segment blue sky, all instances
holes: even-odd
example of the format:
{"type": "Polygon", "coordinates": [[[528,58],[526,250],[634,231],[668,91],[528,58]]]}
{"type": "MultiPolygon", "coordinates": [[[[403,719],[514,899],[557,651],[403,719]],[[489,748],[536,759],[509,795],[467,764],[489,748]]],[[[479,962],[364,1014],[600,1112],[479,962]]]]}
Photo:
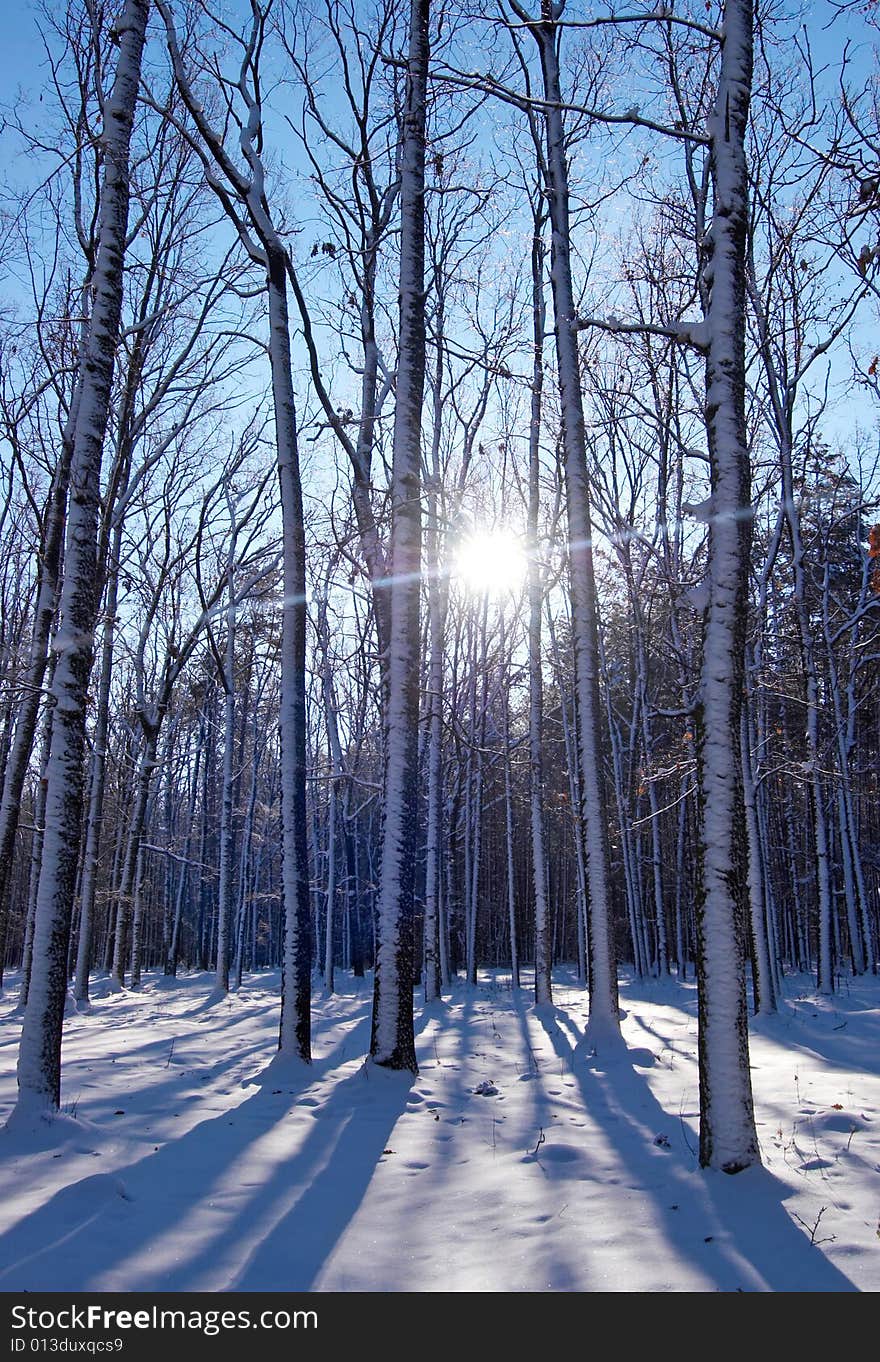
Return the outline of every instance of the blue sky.
{"type": "MultiPolygon", "coordinates": [[[[0,111],[14,104],[19,90],[26,100],[36,99],[45,79],[45,55],[38,31],[38,8],[26,0],[8,0],[4,8],[0,56],[0,111]]],[[[846,36],[851,38],[852,73],[866,76],[876,65],[880,39],[879,29],[865,22],[862,13],[840,14],[831,5],[822,0],[801,6],[802,17],[810,31],[814,63],[818,70],[827,62],[833,73],[846,36]]],[[[869,431],[877,425],[875,406],[861,392],[849,391],[846,411],[829,412],[824,425],[829,435],[843,437],[849,434],[854,423],[869,431]]],[[[862,314],[854,334],[869,350],[878,348],[873,338],[876,325],[873,309],[869,306],[862,314]]],[[[848,374],[848,358],[841,354],[833,362],[832,373],[835,383],[845,382],[848,374]]],[[[3,157],[9,148],[0,141],[0,181],[16,171],[3,157]]],[[[49,0],[49,6],[63,9],[63,0],[49,0]]],[[[791,4],[789,12],[796,13],[797,5],[791,4]]],[[[5,282],[8,290],[12,282],[7,278],[5,282]]],[[[117,7],[121,8],[122,0],[117,0],[117,7]]]]}
{"type": "Polygon", "coordinates": [[[4,92],[3,103],[13,98],[18,87],[24,87],[26,92],[40,78],[39,67],[43,52],[32,7],[16,0],[9,0],[4,9],[0,47],[0,87],[4,92]]]}

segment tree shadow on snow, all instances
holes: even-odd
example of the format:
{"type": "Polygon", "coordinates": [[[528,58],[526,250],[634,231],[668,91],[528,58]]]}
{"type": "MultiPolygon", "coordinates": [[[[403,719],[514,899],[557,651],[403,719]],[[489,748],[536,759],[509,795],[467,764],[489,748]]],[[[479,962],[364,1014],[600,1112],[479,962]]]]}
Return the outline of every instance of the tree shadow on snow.
{"type": "Polygon", "coordinates": [[[766,1169],[756,1168],[734,1175],[700,1169],[684,1138],[667,1143],[675,1117],[663,1108],[634,1064],[646,1066],[647,1052],[622,1050],[606,1063],[591,1054],[583,1033],[569,1015],[559,1010],[539,1018],[557,1055],[578,1083],[587,1113],[601,1126],[634,1179],[655,1200],[656,1222],[682,1259],[691,1262],[722,1291],[853,1291],[857,1290],[792,1221],[783,1204],[791,1191],[766,1169]]]}
{"type": "Polygon", "coordinates": [[[159,1147],[152,1154],[106,1174],[97,1171],[63,1188],[0,1237],[0,1290],[308,1290],[358,1209],[409,1095],[412,1077],[362,1068],[339,1081],[333,1076],[338,1050],[353,1038],[351,1032],[327,1056],[312,1065],[278,1071],[276,1086],[264,1081],[245,1101],[159,1147]]]}

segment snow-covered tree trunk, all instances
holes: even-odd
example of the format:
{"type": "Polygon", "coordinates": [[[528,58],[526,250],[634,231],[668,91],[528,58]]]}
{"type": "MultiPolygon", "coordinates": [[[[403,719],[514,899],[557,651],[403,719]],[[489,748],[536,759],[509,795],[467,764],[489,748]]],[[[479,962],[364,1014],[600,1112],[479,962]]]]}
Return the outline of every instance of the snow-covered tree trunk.
{"type": "Polygon", "coordinates": [[[283,559],[283,589],[279,720],[281,752],[282,866],[283,935],[282,994],[279,1053],[311,1062],[311,930],[306,796],[307,730],[305,679],[306,643],[306,565],[303,508],[296,415],[290,351],[290,331],[283,255],[273,251],[269,256],[268,283],[271,363],[278,471],[282,511],[283,559]]]}
{"type": "Polygon", "coordinates": [[[337,782],[331,773],[327,827],[327,868],[325,902],[324,981],[324,991],[326,995],[332,995],[334,991],[334,976],[335,908],[337,884],[337,843],[338,797],[337,782]]]}
{"type": "Polygon", "coordinates": [[[471,637],[469,701],[470,721],[470,747],[468,759],[466,852],[466,976],[469,984],[477,985],[477,934],[479,914],[482,859],[484,788],[484,754],[488,695],[488,671],[486,655],[488,596],[483,596],[479,632],[473,618],[468,618],[471,637]],[[481,682],[478,699],[478,676],[481,682]]]}
{"type": "Polygon", "coordinates": [[[504,791],[508,916],[508,926],[510,942],[511,974],[512,989],[520,988],[520,973],[516,915],[516,879],[513,806],[511,779],[509,708],[509,697],[505,696],[504,704],[504,791]]]}
{"type": "Polygon", "coordinates": [[[216,994],[225,994],[229,987],[229,981],[234,869],[233,862],[234,770],[235,720],[236,716],[235,667],[236,610],[234,575],[234,558],[236,546],[236,523],[233,499],[227,488],[227,499],[232,517],[232,525],[227,562],[227,588],[226,633],[222,679],[224,691],[224,736],[221,801],[216,968],[214,990],[216,994]]]}
{"type": "MultiPolygon", "coordinates": [[[[136,990],[141,987],[144,949],[143,940],[145,904],[143,890],[145,854],[144,840],[153,824],[155,806],[157,795],[156,783],[151,775],[148,782],[149,790],[142,831],[138,839],[138,853],[132,899],[132,914],[130,960],[130,988],[136,990]]],[[[174,730],[172,724],[167,730],[162,752],[153,763],[154,768],[167,770],[174,730]]]]}
{"type": "Polygon", "coordinates": [[[562,679],[564,675],[552,612],[548,606],[546,617],[560,697],[560,711],[568,780],[568,789],[577,872],[578,893],[578,977],[582,983],[586,983],[587,977],[586,961],[589,955],[588,908],[587,904],[588,898],[586,862],[580,794],[580,774],[576,736],[573,730],[576,725],[574,718],[569,716],[571,697],[566,694],[562,679]]]}
{"type": "MultiPolygon", "coordinates": [[[[239,878],[236,920],[236,940],[231,985],[236,990],[240,989],[245,960],[245,950],[248,928],[248,896],[252,889],[252,876],[254,857],[253,843],[259,778],[259,771],[263,745],[260,729],[259,694],[254,705],[251,725],[252,735],[251,773],[247,807],[241,837],[241,851],[239,861],[239,878]]],[[[253,958],[253,943],[250,951],[253,958]]]]}
{"type": "Polygon", "coordinates": [[[633,607],[635,618],[638,706],[643,757],[642,782],[646,788],[649,808],[649,823],[651,843],[651,869],[656,941],[656,970],[661,978],[669,973],[667,936],[662,874],[662,853],[660,835],[660,813],[657,785],[653,769],[653,737],[650,719],[644,619],[640,604],[636,597],[639,589],[636,584],[633,591],[633,607]]]}
{"type": "Polygon", "coordinates": [[[132,920],[141,846],[154,775],[158,764],[157,757],[160,722],[151,722],[142,714],[143,744],[138,765],[135,794],[118,891],[112,971],[112,983],[118,990],[125,986],[126,964],[130,954],[129,936],[132,920]]]}
{"type": "Polygon", "coordinates": [[[11,1120],[50,1114],[59,1107],[61,1038],[66,988],[67,960],[80,839],[86,708],[96,614],[96,553],[103,443],[107,425],[122,301],[129,198],[129,151],[149,8],[148,0],[128,0],[116,26],[119,52],[114,84],[103,115],[104,165],[92,312],[81,366],[79,403],[73,437],[65,563],[60,599],[60,624],[54,643],[57,659],[51,697],[54,708],[51,750],[47,772],[46,828],[34,928],[34,954],[28,1003],[25,1010],[18,1064],[19,1098],[11,1120]]]}
{"type": "Polygon", "coordinates": [[[194,828],[205,727],[204,715],[199,715],[194,764],[191,774],[191,780],[187,814],[187,829],[174,904],[173,913],[164,964],[164,975],[171,978],[176,977],[178,962],[183,905],[187,890],[194,828]]]}
{"type": "Polygon", "coordinates": [[[707,311],[706,418],[712,494],[708,570],[709,600],[704,617],[701,685],[696,717],[699,826],[696,910],[699,1001],[700,1163],[732,1173],[759,1161],[750,1082],[745,984],[745,951],[749,907],[740,737],[751,530],[750,467],[745,418],[745,268],[749,210],[745,144],[753,64],[753,12],[751,0],[726,0],[722,25],[722,52],[715,101],[709,124],[713,216],[705,247],[704,279],[709,291],[707,311]]]}
{"type": "Polygon", "coordinates": [[[434,564],[429,582],[429,621],[428,708],[429,720],[427,770],[427,807],[425,897],[425,995],[426,1003],[439,998],[441,986],[440,953],[441,846],[442,836],[442,751],[443,643],[445,617],[437,568],[436,491],[429,495],[429,534],[428,557],[434,564]]]}
{"type": "Polygon", "coordinates": [[[3,772],[0,805],[0,986],[3,978],[14,853],[23,791],[35,735],[49,652],[49,639],[57,601],[58,579],[64,531],[71,453],[71,439],[65,438],[51,489],[39,557],[37,590],[28,663],[24,673],[21,698],[16,707],[15,728],[10,751],[3,772]]]}
{"type": "Polygon", "coordinates": [[[592,547],[592,520],[578,348],[577,318],[572,279],[568,167],[557,44],[560,6],[542,0],[542,22],[530,28],[538,46],[544,83],[548,211],[551,229],[551,278],[563,439],[563,454],[568,523],[572,628],[575,653],[575,686],[589,902],[589,1032],[593,1045],[619,1038],[616,966],[613,936],[609,836],[602,753],[597,604],[592,547]]]}
{"type": "Polygon", "coordinates": [[[111,681],[118,598],[119,567],[123,524],[121,518],[114,531],[107,579],[101,657],[93,741],[84,857],[80,896],[80,921],[74,987],[74,996],[78,1003],[87,1004],[94,931],[94,911],[98,874],[98,860],[103,819],[103,809],[106,774],[111,681]]]}
{"type": "Polygon", "coordinates": [[[47,707],[44,715],[41,741],[39,766],[40,776],[33,813],[34,827],[30,863],[30,877],[28,889],[28,901],[22,955],[22,981],[16,1010],[23,1011],[27,1003],[33,960],[33,938],[45,822],[46,794],[46,773],[51,747],[52,709],[47,707]]]}
{"type": "Polygon", "coordinates": [[[679,980],[683,981],[687,976],[687,961],[685,923],[683,904],[687,881],[686,860],[685,852],[688,817],[688,783],[686,777],[682,777],[679,786],[679,808],[675,866],[676,870],[674,915],[675,923],[677,974],[679,980]]]}
{"type": "Polygon", "coordinates": [[[377,1065],[416,1072],[412,1006],[413,930],[418,801],[418,720],[419,716],[421,523],[420,452],[425,365],[424,225],[425,145],[430,0],[411,0],[406,98],[401,141],[401,201],[398,356],[392,459],[389,611],[390,617],[383,792],[382,860],[377,925],[377,949],[370,1057],[377,1065]]]}
{"type": "Polygon", "coordinates": [[[442,745],[443,723],[444,640],[449,591],[441,573],[440,554],[441,467],[440,446],[442,431],[444,347],[440,341],[443,329],[442,298],[439,302],[433,328],[438,338],[433,389],[433,425],[427,501],[426,552],[427,566],[429,651],[427,685],[427,707],[428,729],[424,948],[425,970],[425,1001],[430,1002],[440,997],[442,980],[441,957],[441,906],[442,891],[441,852],[443,833],[442,745]]]}
{"type": "Polygon", "coordinates": [[[741,753],[747,844],[748,881],[753,970],[754,1011],[759,1014],[771,1014],[777,1010],[773,977],[771,969],[764,886],[764,873],[754,774],[752,764],[749,714],[744,703],[741,718],[741,753]]]}
{"type": "Polygon", "coordinates": [[[529,713],[529,795],[533,885],[535,912],[535,1001],[538,1006],[550,1005],[552,1001],[552,954],[549,929],[548,877],[544,817],[543,730],[542,610],[543,604],[542,568],[539,559],[540,467],[540,444],[543,386],[543,353],[545,329],[544,272],[545,249],[541,234],[543,219],[537,216],[532,245],[532,300],[533,344],[529,442],[528,521],[528,591],[529,613],[528,641],[529,713]]]}
{"type": "Polygon", "coordinates": [[[648,973],[650,964],[643,912],[632,864],[636,857],[627,806],[623,743],[614,715],[609,685],[606,678],[606,710],[612,758],[612,779],[619,826],[628,918],[636,972],[641,978],[648,973]]]}
{"type": "Polygon", "coordinates": [[[346,777],[338,726],[337,703],[329,645],[329,629],[327,617],[327,602],[328,582],[318,606],[317,617],[317,632],[321,658],[321,682],[330,760],[330,775],[327,844],[327,873],[324,960],[324,990],[328,995],[334,992],[334,951],[337,885],[338,881],[338,839],[345,813],[340,817],[340,792],[346,777]]]}
{"type": "MultiPolygon", "coordinates": [[[[143,886],[144,874],[144,848],[142,842],[139,848],[132,901],[131,947],[129,964],[130,974],[130,989],[137,990],[141,987],[142,978],[144,905],[143,886]]],[[[153,801],[151,797],[146,819],[146,829],[150,826],[153,801]]]]}

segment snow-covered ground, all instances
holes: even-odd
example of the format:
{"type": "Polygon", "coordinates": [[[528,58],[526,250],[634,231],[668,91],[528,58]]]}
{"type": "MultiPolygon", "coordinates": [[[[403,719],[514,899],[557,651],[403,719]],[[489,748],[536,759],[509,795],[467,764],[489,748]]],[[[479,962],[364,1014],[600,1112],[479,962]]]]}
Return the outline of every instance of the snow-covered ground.
{"type": "MultiPolygon", "coordinates": [[[[835,1000],[817,1000],[808,980],[789,980],[785,1014],[753,1025],[752,1058],[758,1127],[765,1167],[732,1177],[697,1170],[695,994],[689,986],[623,981],[625,1057],[599,1062],[582,1045],[587,1000],[568,973],[556,983],[556,1008],[539,1016],[502,974],[416,1015],[420,1073],[415,1081],[362,1067],[369,1036],[369,984],[342,979],[343,993],[317,1002],[312,1070],[272,1064],[278,1023],[278,975],[261,974],[222,1004],[208,1005],[211,977],[185,977],[169,990],[151,975],[140,993],[98,995],[90,1013],[67,1018],[63,1103],[69,1119],[42,1136],[0,1133],[0,1290],[559,1290],[592,1291],[877,1290],[880,1284],[880,979],[845,985],[835,1000]]],[[[18,1032],[14,977],[0,1007],[0,1122],[13,1106],[18,1032]]]]}

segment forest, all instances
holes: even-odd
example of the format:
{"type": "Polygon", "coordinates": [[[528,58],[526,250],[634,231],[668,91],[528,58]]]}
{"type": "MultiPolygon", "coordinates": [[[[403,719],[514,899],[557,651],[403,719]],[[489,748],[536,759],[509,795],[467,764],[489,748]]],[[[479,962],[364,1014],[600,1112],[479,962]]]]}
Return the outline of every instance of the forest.
{"type": "Polygon", "coordinates": [[[28,59],[0,103],[3,303],[0,307],[0,1114],[0,1290],[877,1290],[880,1127],[880,441],[880,39],[874,2],[749,0],[37,0],[9,23],[28,59]],[[496,1263],[490,1234],[505,1222],[519,1226],[496,1263]],[[460,1225],[457,1245],[427,1231],[440,1218],[460,1225]]]}

